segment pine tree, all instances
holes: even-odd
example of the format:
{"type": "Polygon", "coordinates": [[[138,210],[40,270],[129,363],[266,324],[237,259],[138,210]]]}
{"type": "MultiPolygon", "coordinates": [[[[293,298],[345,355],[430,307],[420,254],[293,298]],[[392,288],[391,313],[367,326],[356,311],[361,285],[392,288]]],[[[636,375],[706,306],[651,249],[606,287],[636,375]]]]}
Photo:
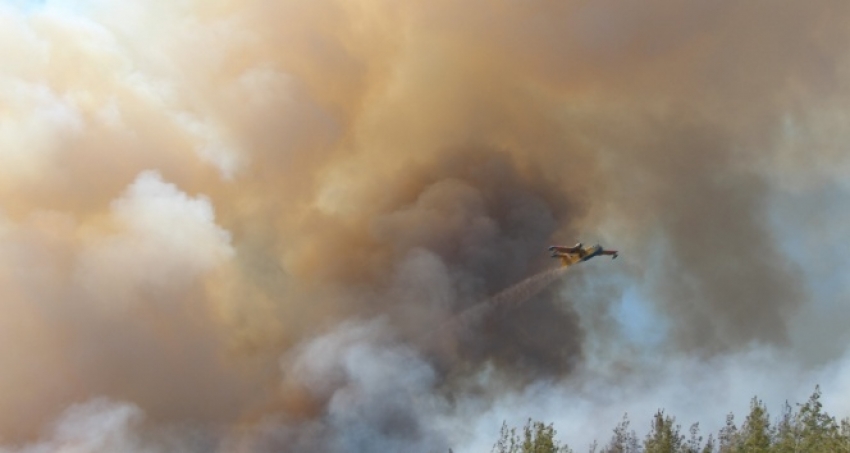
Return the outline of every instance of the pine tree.
{"type": "Polygon", "coordinates": [[[799,429],[797,423],[797,417],[790,404],[786,401],[783,411],[776,425],[773,435],[770,452],[773,453],[794,453],[798,452],[798,433],[799,429]]]}
{"type": "Polygon", "coordinates": [[[798,414],[800,431],[799,440],[799,451],[810,452],[832,452],[836,451],[839,444],[839,428],[834,418],[822,411],[822,404],[820,400],[821,393],[818,385],[815,390],[807,402],[801,406],[798,414]]]}
{"type": "Polygon", "coordinates": [[[739,434],[740,437],[739,442],[743,452],[750,453],[766,453],[770,452],[772,436],[768,413],[763,403],[755,397],[751,401],[749,414],[746,418],[739,434]]]}
{"type": "Polygon", "coordinates": [[[850,453],[850,418],[845,418],[841,420],[839,432],[838,439],[837,451],[841,453],[850,453]]]}
{"type": "Polygon", "coordinates": [[[513,453],[518,452],[518,436],[516,433],[516,428],[508,428],[507,422],[504,421],[500,429],[500,436],[496,443],[491,450],[492,453],[513,453]]]}
{"type": "Polygon", "coordinates": [[[629,430],[630,422],[626,413],[622,420],[614,429],[614,433],[608,445],[601,450],[600,453],[640,453],[640,443],[634,430],[629,430]]]}
{"type": "Polygon", "coordinates": [[[713,453],[714,449],[715,443],[713,435],[710,434],[706,442],[706,443],[702,449],[701,453],[713,453]]]}
{"type": "Polygon", "coordinates": [[[679,453],[684,441],[684,436],[680,434],[680,427],[674,424],[676,419],[665,415],[662,409],[655,414],[653,421],[651,431],[644,442],[644,449],[645,453],[679,453]]]}
{"type": "Polygon", "coordinates": [[[719,453],[741,453],[742,451],[740,439],[742,438],[734,421],[734,414],[731,413],[726,416],[726,425],[720,430],[718,438],[719,444],[719,453]]]}
{"type": "Polygon", "coordinates": [[[690,436],[685,444],[682,449],[682,453],[701,453],[702,437],[699,433],[699,423],[694,423],[689,430],[690,436]]]}
{"type": "Polygon", "coordinates": [[[504,422],[500,430],[500,438],[493,447],[492,453],[572,453],[572,451],[567,445],[561,445],[555,438],[556,432],[552,424],[547,425],[543,423],[529,419],[523,428],[522,437],[518,434],[515,428],[508,428],[504,422]]]}

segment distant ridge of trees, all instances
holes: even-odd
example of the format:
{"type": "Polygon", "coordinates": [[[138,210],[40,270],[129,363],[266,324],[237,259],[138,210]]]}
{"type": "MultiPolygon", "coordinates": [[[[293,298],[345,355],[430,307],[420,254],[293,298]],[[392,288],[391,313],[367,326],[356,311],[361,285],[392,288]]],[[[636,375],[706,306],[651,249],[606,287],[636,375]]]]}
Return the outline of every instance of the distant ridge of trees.
{"type": "MultiPolygon", "coordinates": [[[[588,448],[590,453],[850,453],[850,417],[839,421],[824,411],[821,402],[821,391],[818,385],[806,403],[796,405],[796,409],[787,403],[778,417],[772,420],[763,402],[754,396],[750,403],[750,412],[738,427],[733,414],[727,415],[725,425],[716,435],[710,434],[706,440],[701,436],[698,423],[693,425],[685,434],[673,417],[660,410],[655,413],[649,432],[641,439],[630,426],[630,422],[627,416],[614,428],[612,438],[601,448],[596,442],[588,448]]],[[[522,429],[509,428],[505,422],[502,426],[499,438],[490,453],[576,453],[567,445],[562,445],[555,438],[557,433],[552,425],[529,419],[522,429]]]]}

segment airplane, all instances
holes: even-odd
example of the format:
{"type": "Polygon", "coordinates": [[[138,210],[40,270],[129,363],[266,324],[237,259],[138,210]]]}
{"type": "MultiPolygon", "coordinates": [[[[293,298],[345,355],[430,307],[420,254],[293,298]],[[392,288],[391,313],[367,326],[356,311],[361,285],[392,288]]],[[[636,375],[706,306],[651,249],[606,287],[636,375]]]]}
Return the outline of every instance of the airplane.
{"type": "Polygon", "coordinates": [[[555,245],[548,247],[552,258],[560,258],[562,262],[562,266],[569,266],[576,263],[586,261],[597,256],[605,255],[612,256],[612,260],[618,258],[618,251],[614,250],[605,250],[602,246],[598,244],[591,246],[583,247],[583,243],[579,242],[574,247],[560,246],[555,245]]]}

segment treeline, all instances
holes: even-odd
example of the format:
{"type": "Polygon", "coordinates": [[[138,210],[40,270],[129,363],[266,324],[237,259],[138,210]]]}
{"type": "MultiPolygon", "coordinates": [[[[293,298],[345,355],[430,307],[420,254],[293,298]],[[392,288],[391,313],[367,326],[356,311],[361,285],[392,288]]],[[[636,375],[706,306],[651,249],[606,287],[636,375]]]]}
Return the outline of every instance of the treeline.
{"type": "MultiPolygon", "coordinates": [[[[795,407],[786,404],[781,414],[772,419],[762,401],[756,398],[751,399],[750,410],[739,427],[732,413],[727,416],[725,425],[716,435],[711,434],[705,439],[700,433],[698,424],[694,424],[685,433],[673,417],[660,410],[655,414],[649,432],[640,438],[631,427],[627,416],[614,428],[612,438],[605,444],[594,443],[589,449],[590,453],[850,453],[850,419],[846,418],[839,421],[822,409],[820,387],[816,388],[808,401],[795,407]]],[[[493,445],[492,453],[576,453],[569,446],[560,444],[556,437],[556,432],[552,424],[529,420],[525,426],[519,429],[503,424],[498,441],[493,445]]]]}

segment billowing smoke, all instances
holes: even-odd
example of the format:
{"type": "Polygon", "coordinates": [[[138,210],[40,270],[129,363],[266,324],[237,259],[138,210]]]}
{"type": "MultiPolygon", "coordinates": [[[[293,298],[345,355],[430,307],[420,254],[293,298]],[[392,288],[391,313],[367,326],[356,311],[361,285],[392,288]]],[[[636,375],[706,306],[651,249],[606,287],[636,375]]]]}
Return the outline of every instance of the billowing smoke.
{"type": "MultiPolygon", "coordinates": [[[[606,435],[624,410],[651,412],[667,402],[696,419],[715,387],[706,376],[757,383],[761,373],[785,376],[785,386],[766,385],[766,400],[792,398],[822,379],[826,392],[845,375],[846,307],[847,200],[850,7],[845,1],[693,3],[657,0],[627,5],[611,1],[192,1],[18,1],[0,2],[0,446],[0,452],[50,452],[71,444],[81,451],[470,451],[486,448],[503,419],[538,415],[583,428],[558,427],[583,442],[606,435]],[[554,267],[545,246],[582,240],[621,249],[621,258],[574,265],[555,283],[503,304],[492,295],[554,267]],[[675,405],[688,383],[707,397],[683,408],[675,405]]],[[[737,385],[727,393],[745,403],[760,388],[737,385]]],[[[705,404],[705,414],[729,410],[705,404]]]]}

